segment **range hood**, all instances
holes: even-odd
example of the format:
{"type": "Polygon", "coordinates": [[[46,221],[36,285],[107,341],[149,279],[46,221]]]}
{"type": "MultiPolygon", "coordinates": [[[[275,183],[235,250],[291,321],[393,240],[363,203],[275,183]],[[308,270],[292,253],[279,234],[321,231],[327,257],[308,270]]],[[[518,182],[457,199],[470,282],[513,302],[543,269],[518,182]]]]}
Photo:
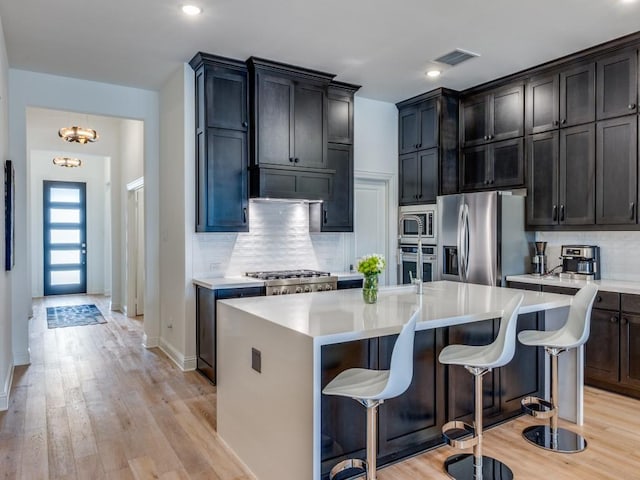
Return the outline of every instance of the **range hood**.
{"type": "Polygon", "coordinates": [[[249,169],[250,187],[250,197],[260,199],[280,199],[303,200],[315,202],[328,200],[332,196],[335,170],[323,169],[294,169],[272,165],[267,166],[261,165],[260,167],[256,166],[249,169]]]}

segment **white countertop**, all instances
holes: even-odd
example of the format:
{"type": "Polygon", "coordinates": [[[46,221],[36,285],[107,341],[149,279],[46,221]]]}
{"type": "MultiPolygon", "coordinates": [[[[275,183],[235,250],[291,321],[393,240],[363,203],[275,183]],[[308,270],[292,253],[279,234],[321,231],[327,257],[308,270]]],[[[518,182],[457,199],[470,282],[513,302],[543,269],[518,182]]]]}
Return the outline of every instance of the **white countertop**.
{"type": "MultiPolygon", "coordinates": [[[[402,325],[418,307],[422,309],[421,319],[417,324],[417,330],[430,329],[501,317],[502,307],[512,298],[516,291],[511,289],[445,281],[425,283],[422,297],[416,294],[414,286],[381,287],[377,304],[368,305],[363,302],[360,289],[343,290],[302,295],[245,298],[219,301],[229,306],[312,338],[319,344],[328,344],[387,335],[398,333],[402,325]]],[[[569,306],[572,297],[565,295],[525,291],[525,299],[519,313],[525,313],[569,306]]]]}
{"type": "Polygon", "coordinates": [[[612,280],[594,280],[590,281],[561,278],[557,276],[538,276],[530,274],[524,275],[506,276],[507,281],[553,286],[572,288],[580,288],[588,283],[591,283],[597,286],[599,290],[613,292],[635,294],[640,295],[640,282],[612,280]]]}
{"type": "MultiPolygon", "coordinates": [[[[264,281],[244,276],[236,276],[234,277],[197,277],[192,279],[193,284],[212,290],[223,289],[239,288],[260,287],[264,286],[264,281]]],[[[357,272],[332,272],[331,275],[337,277],[339,281],[363,279],[363,275],[357,272]]]]}

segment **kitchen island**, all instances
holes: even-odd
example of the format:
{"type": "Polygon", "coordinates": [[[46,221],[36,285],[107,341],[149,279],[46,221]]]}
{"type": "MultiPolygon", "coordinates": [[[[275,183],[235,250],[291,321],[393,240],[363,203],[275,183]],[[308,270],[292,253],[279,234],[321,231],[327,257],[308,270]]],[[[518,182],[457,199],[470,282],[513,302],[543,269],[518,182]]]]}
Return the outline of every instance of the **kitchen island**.
{"type": "MultiPolygon", "coordinates": [[[[322,357],[323,347],[385,337],[399,333],[402,325],[417,308],[422,312],[416,330],[441,332],[448,328],[488,321],[500,317],[502,308],[517,291],[511,289],[450,282],[425,283],[423,296],[416,295],[414,286],[392,287],[381,289],[377,305],[364,305],[360,290],[352,290],[290,296],[249,298],[220,301],[218,307],[218,393],[217,418],[219,435],[260,480],[307,478],[317,480],[321,477],[322,425],[322,357]]],[[[542,311],[563,317],[571,300],[570,296],[537,292],[526,292],[520,315],[542,311]]],[[[357,419],[345,418],[347,423],[357,419]]],[[[433,389],[442,389],[434,384],[433,389]]]]}

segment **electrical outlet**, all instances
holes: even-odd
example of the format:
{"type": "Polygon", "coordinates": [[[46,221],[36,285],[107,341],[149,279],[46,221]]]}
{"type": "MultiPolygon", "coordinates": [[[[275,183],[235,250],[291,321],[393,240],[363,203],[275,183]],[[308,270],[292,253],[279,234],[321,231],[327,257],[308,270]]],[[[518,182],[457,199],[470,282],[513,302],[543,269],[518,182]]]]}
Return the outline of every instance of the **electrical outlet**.
{"type": "Polygon", "coordinates": [[[220,263],[213,262],[209,264],[209,270],[211,271],[215,271],[220,269],[221,265],[220,263]]]}

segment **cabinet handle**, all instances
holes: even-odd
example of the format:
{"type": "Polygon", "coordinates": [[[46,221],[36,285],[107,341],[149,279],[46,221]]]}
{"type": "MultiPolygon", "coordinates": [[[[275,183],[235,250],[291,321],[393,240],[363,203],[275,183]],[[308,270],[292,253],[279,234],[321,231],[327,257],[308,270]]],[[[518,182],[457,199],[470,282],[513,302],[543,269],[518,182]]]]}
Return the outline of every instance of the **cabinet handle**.
{"type": "Polygon", "coordinates": [[[610,322],[612,323],[616,323],[618,320],[617,316],[613,316],[610,318],[610,322]]]}
{"type": "Polygon", "coordinates": [[[420,142],[417,146],[417,148],[421,148],[422,146],[422,145],[420,142]]]}
{"type": "Polygon", "coordinates": [[[327,211],[325,208],[323,211],[323,220],[324,224],[327,224],[327,211]]]}
{"type": "Polygon", "coordinates": [[[247,223],[247,209],[245,206],[243,209],[243,223],[247,223]]]}
{"type": "Polygon", "coordinates": [[[633,220],[635,219],[635,202],[631,202],[630,205],[630,219],[633,220]]]}
{"type": "Polygon", "coordinates": [[[418,196],[419,199],[423,198],[423,196],[424,195],[420,194],[418,196]]]}
{"type": "Polygon", "coordinates": [[[489,140],[489,136],[485,135],[484,138],[484,140],[489,140]]]}
{"type": "Polygon", "coordinates": [[[621,321],[622,324],[625,325],[629,323],[628,319],[625,317],[623,317],[621,321]]]}
{"type": "Polygon", "coordinates": [[[248,123],[247,121],[243,121],[242,124],[243,127],[246,128],[248,127],[248,123]]]}
{"type": "Polygon", "coordinates": [[[598,303],[602,302],[602,298],[601,296],[597,296],[596,301],[596,303],[598,303]]]}
{"type": "Polygon", "coordinates": [[[552,219],[554,222],[557,221],[557,205],[553,205],[552,214],[552,219]]]}
{"type": "Polygon", "coordinates": [[[488,135],[488,139],[491,140],[495,137],[492,135],[488,135]]]}
{"type": "Polygon", "coordinates": [[[563,124],[561,125],[565,125],[567,123],[567,119],[562,119],[561,123],[563,124]]]}
{"type": "Polygon", "coordinates": [[[557,126],[559,125],[559,121],[558,120],[554,120],[553,122],[553,126],[557,126]]]}
{"type": "Polygon", "coordinates": [[[562,205],[560,207],[560,220],[562,223],[565,219],[565,207],[566,206],[562,205]]]}
{"type": "Polygon", "coordinates": [[[293,159],[294,163],[298,163],[299,161],[299,157],[298,159],[297,157],[293,159]]]}
{"type": "Polygon", "coordinates": [[[631,110],[635,109],[636,108],[636,104],[635,103],[631,103],[628,105],[628,109],[631,110]]]}
{"type": "Polygon", "coordinates": [[[292,164],[294,160],[293,157],[290,157],[289,160],[292,164]]]}

